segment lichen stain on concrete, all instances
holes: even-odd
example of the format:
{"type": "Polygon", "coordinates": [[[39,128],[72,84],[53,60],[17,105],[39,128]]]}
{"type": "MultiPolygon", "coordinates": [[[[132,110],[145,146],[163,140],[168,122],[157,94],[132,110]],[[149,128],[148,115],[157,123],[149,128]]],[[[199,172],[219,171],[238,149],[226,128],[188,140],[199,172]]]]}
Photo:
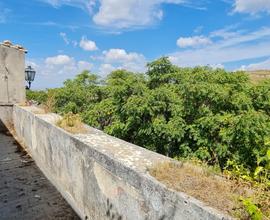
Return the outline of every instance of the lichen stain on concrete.
{"type": "MultiPolygon", "coordinates": [[[[107,135],[102,132],[93,133],[91,132],[92,133],[82,134],[77,134],[76,137],[83,142],[84,142],[99,150],[103,150],[101,151],[106,154],[113,155],[115,159],[119,160],[120,161],[128,167],[130,168],[139,170],[145,172],[147,167],[149,167],[153,165],[153,156],[149,155],[149,157],[146,156],[147,152],[144,152],[144,149],[139,149],[138,151],[138,147],[126,142],[115,138],[113,138],[107,135]]],[[[159,160],[164,160],[164,156],[160,156],[159,160]]],[[[155,160],[157,159],[156,157],[155,160]]]]}
{"type": "Polygon", "coordinates": [[[120,197],[126,194],[133,197],[135,200],[140,199],[140,195],[136,190],[135,188],[125,183],[119,178],[115,176],[113,176],[113,174],[106,170],[101,166],[97,163],[94,163],[94,173],[99,187],[101,191],[106,197],[112,199],[112,201],[115,197],[117,200],[119,196],[120,197]]]}
{"type": "MultiPolygon", "coordinates": [[[[134,219],[139,218],[138,211],[141,211],[141,213],[146,210],[145,205],[143,201],[142,195],[133,187],[126,183],[118,177],[114,175],[97,163],[94,163],[93,171],[100,191],[107,200],[107,203],[110,202],[110,206],[113,207],[115,219],[123,219],[118,216],[122,216],[121,213],[125,213],[125,219],[134,219]],[[128,212],[128,217],[127,215],[128,212]]],[[[109,212],[111,215],[112,211],[109,212]]],[[[105,215],[108,216],[108,213],[105,215]]],[[[108,212],[108,208],[107,211],[108,212]]]]}

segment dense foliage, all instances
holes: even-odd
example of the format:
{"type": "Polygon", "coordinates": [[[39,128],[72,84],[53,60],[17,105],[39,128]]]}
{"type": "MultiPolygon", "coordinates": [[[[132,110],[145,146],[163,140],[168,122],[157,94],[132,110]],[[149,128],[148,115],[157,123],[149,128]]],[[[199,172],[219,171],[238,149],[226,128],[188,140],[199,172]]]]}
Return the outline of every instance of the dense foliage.
{"type": "Polygon", "coordinates": [[[246,74],[241,72],[231,73],[221,69],[212,69],[208,67],[182,68],[172,65],[167,58],[163,57],[147,65],[148,71],[144,74],[133,73],[123,70],[113,71],[104,81],[100,81],[97,76],[86,71],[78,75],[75,79],[67,80],[62,88],[28,93],[28,98],[44,103],[48,102],[53,103],[53,110],[59,113],[66,113],[71,112],[80,114],[84,122],[90,125],[103,130],[107,133],[171,157],[184,158],[197,158],[211,165],[218,165],[221,169],[240,166],[248,172],[254,173],[259,166],[264,168],[261,172],[267,173],[265,178],[269,179],[269,170],[265,167],[270,165],[263,160],[270,148],[270,81],[265,81],[258,84],[252,84],[246,74]]]}

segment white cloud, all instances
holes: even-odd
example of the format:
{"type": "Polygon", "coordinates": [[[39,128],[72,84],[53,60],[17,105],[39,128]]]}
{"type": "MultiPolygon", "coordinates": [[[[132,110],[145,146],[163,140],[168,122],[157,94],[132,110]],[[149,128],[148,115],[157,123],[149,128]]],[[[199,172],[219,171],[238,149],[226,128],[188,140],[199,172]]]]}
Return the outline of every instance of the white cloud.
{"type": "Polygon", "coordinates": [[[143,60],[139,62],[130,62],[124,63],[121,65],[116,68],[118,69],[123,69],[134,72],[139,72],[141,73],[146,71],[146,62],[147,61],[143,60]]]}
{"type": "Polygon", "coordinates": [[[239,35],[243,33],[243,30],[239,30],[239,25],[237,24],[233,25],[226,26],[225,28],[224,28],[212,31],[209,36],[209,38],[221,38],[226,39],[239,36],[239,35]]]}
{"type": "Polygon", "coordinates": [[[74,58],[67,55],[57,55],[52,57],[48,57],[44,60],[45,66],[44,70],[41,71],[41,72],[46,75],[55,74],[64,74],[62,73],[71,74],[76,74],[83,70],[87,69],[87,70],[91,69],[93,65],[90,63],[86,61],[76,61],[74,58]]]}
{"type": "Polygon", "coordinates": [[[64,40],[65,44],[69,45],[70,43],[70,42],[66,34],[66,33],[61,32],[60,34],[59,32],[59,34],[63,40],[64,40]]]}
{"type": "Polygon", "coordinates": [[[40,0],[57,8],[63,5],[67,5],[80,8],[87,11],[92,18],[94,23],[99,26],[106,28],[113,29],[123,29],[136,28],[148,26],[154,24],[162,19],[164,13],[162,9],[162,4],[178,4],[196,8],[201,10],[200,3],[191,3],[194,1],[186,0],[40,0]],[[97,8],[97,10],[93,11],[97,8]]]}
{"type": "Polygon", "coordinates": [[[141,54],[134,52],[127,52],[126,50],[122,49],[111,49],[107,51],[103,51],[103,56],[99,57],[96,57],[96,59],[100,60],[103,62],[100,67],[99,69],[101,74],[105,74],[110,72],[115,69],[125,69],[129,71],[139,72],[143,72],[145,71],[146,61],[145,57],[141,54]]]}
{"type": "Polygon", "coordinates": [[[66,55],[56,55],[58,56],[50,57],[49,57],[45,59],[45,63],[48,65],[65,65],[70,63],[73,62],[73,58],[70,57],[66,55]]]}
{"type": "Polygon", "coordinates": [[[80,44],[80,46],[83,50],[88,51],[93,51],[98,50],[98,47],[97,47],[95,42],[87,39],[84,35],[81,39],[80,44]]]}
{"type": "Polygon", "coordinates": [[[117,68],[115,67],[114,66],[110,64],[104,63],[105,64],[101,64],[99,68],[99,71],[100,75],[105,76],[109,74],[117,68]]]}
{"type": "Polygon", "coordinates": [[[195,36],[191,37],[181,37],[177,40],[177,44],[180,48],[195,47],[199,47],[211,44],[212,43],[211,39],[208,38],[203,36],[195,36]]]}
{"type": "Polygon", "coordinates": [[[77,66],[79,72],[84,70],[88,70],[92,69],[93,65],[93,64],[86,61],[78,61],[77,66]]]}
{"type": "Polygon", "coordinates": [[[116,62],[120,63],[131,62],[139,62],[143,60],[144,60],[144,56],[141,54],[140,54],[133,52],[128,53],[123,49],[111,49],[107,51],[103,51],[104,58],[106,62],[116,62]]]}
{"type": "Polygon", "coordinates": [[[93,20],[96,24],[101,26],[119,29],[123,29],[133,27],[141,27],[150,25],[162,19],[163,15],[163,12],[160,6],[163,3],[178,4],[182,4],[187,1],[181,0],[146,0],[148,1],[142,0],[100,0],[100,6],[98,12],[93,16],[93,20]]]}
{"type": "Polygon", "coordinates": [[[68,38],[67,34],[63,32],[60,32],[59,34],[61,38],[62,38],[66,45],[70,45],[71,44],[75,47],[77,47],[78,43],[76,40],[72,40],[68,38]]]}
{"type": "Polygon", "coordinates": [[[96,3],[96,0],[39,0],[51,5],[56,8],[57,8],[63,5],[66,5],[83,9],[83,10],[87,10],[88,12],[92,12],[92,10],[96,3]]]}
{"type": "Polygon", "coordinates": [[[270,70],[270,56],[269,58],[261,62],[251,64],[247,65],[240,66],[242,67],[239,69],[244,70],[270,70]]]}
{"type": "Polygon", "coordinates": [[[37,62],[32,61],[26,60],[26,66],[30,66],[36,70],[37,69],[41,67],[36,63],[37,62]]]}
{"type": "Polygon", "coordinates": [[[234,7],[234,12],[245,13],[255,14],[259,12],[266,12],[270,13],[270,1],[268,0],[235,0],[234,7]]]}
{"type": "MultiPolygon", "coordinates": [[[[191,66],[213,64],[220,63],[233,62],[247,59],[251,59],[270,55],[270,28],[262,28],[253,32],[241,31],[234,32],[230,30],[230,37],[223,38],[213,41],[213,43],[202,48],[196,48],[190,49],[183,51],[176,52],[169,55],[171,61],[176,64],[182,66],[191,66]]],[[[224,36],[228,36],[226,32],[223,32],[224,36]]],[[[209,36],[210,37],[212,33],[210,33],[209,36]]]]}
{"type": "Polygon", "coordinates": [[[210,64],[209,66],[214,69],[224,69],[224,65],[222,64],[210,64]]]}
{"type": "Polygon", "coordinates": [[[52,57],[48,57],[44,59],[36,60],[28,60],[26,65],[30,65],[37,71],[36,78],[34,84],[33,83],[34,88],[42,89],[48,87],[58,87],[62,85],[64,80],[72,78],[76,75],[84,70],[90,70],[93,68],[93,64],[89,62],[81,60],[78,61],[74,58],[67,55],[57,55],[52,57]]]}

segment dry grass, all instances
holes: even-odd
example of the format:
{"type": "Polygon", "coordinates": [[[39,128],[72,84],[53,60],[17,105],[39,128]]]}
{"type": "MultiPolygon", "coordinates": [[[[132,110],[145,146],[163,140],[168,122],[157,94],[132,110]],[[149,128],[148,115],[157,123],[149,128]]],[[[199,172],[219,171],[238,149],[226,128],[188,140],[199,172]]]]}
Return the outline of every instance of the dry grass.
{"type": "Polygon", "coordinates": [[[41,105],[42,108],[44,109],[45,113],[49,113],[54,112],[54,107],[56,103],[55,96],[53,93],[48,93],[48,96],[46,102],[41,105]]]}
{"type": "Polygon", "coordinates": [[[253,190],[248,186],[233,180],[226,179],[225,177],[218,176],[214,174],[203,168],[197,167],[193,165],[186,163],[181,164],[177,163],[168,162],[164,163],[156,164],[154,167],[150,168],[149,173],[159,181],[165,184],[169,188],[173,189],[177,191],[184,192],[189,195],[197,199],[202,201],[206,204],[219,210],[230,215],[235,215],[236,212],[241,213],[241,218],[246,215],[240,206],[239,197],[248,197],[254,194],[253,190]]]}
{"type": "Polygon", "coordinates": [[[67,131],[74,134],[82,133],[86,133],[87,131],[79,115],[74,114],[70,113],[69,113],[65,115],[64,115],[62,119],[61,119],[57,122],[57,126],[58,126],[67,131]]]}
{"type": "MultiPolygon", "coordinates": [[[[41,107],[34,109],[36,110],[32,110],[32,113],[37,114],[46,114],[48,113],[46,109],[43,108],[43,106],[39,106],[41,107]]],[[[24,107],[32,106],[34,104],[30,101],[27,101],[19,103],[19,106],[24,107]]]]}
{"type": "Polygon", "coordinates": [[[248,71],[248,73],[252,74],[263,75],[267,75],[265,76],[270,75],[270,70],[250,70],[252,71],[248,71]]]}
{"type": "Polygon", "coordinates": [[[252,82],[257,83],[263,80],[270,79],[270,70],[255,70],[253,71],[247,71],[248,76],[249,75],[252,82]]]}
{"type": "Polygon", "coordinates": [[[54,112],[54,108],[55,104],[56,103],[54,94],[48,94],[48,97],[45,103],[41,103],[43,104],[39,105],[39,109],[37,110],[31,111],[35,114],[46,114],[54,112]]]}
{"type": "Polygon", "coordinates": [[[30,101],[26,100],[27,101],[21,102],[17,105],[24,107],[29,106],[31,106],[32,103],[30,101]]]}

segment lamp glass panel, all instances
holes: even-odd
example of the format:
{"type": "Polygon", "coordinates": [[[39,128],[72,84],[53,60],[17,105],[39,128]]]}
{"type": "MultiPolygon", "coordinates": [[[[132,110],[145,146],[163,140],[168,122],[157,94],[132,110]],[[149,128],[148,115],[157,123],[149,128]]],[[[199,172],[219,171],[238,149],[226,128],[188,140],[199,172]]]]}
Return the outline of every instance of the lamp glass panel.
{"type": "Polygon", "coordinates": [[[25,74],[25,80],[28,81],[29,81],[30,77],[30,71],[26,71],[25,74]]]}
{"type": "Polygon", "coordinates": [[[30,80],[31,82],[34,81],[35,75],[35,71],[32,70],[30,73],[30,80]]]}
{"type": "Polygon", "coordinates": [[[36,72],[34,72],[36,71],[32,69],[31,66],[28,66],[25,70],[25,80],[29,82],[30,82],[34,81],[36,72]]]}

